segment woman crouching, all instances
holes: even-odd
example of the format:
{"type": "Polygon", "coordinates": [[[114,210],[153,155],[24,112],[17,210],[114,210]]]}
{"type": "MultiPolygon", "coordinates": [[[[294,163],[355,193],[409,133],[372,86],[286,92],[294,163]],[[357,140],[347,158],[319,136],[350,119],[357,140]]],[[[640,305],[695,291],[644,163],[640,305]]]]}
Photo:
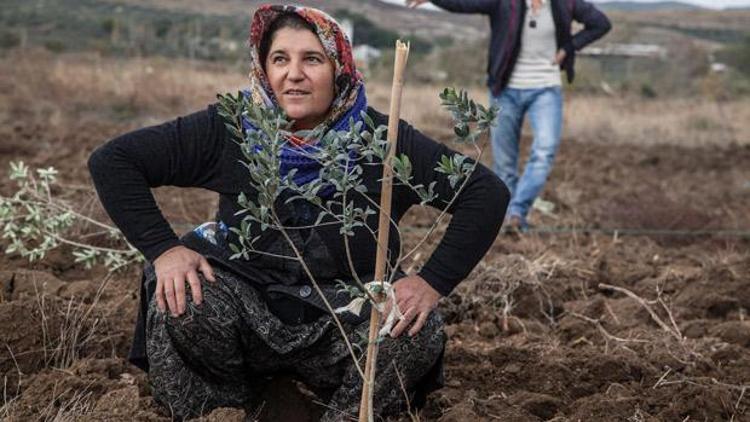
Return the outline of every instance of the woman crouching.
{"type": "MultiPolygon", "coordinates": [[[[357,415],[363,382],[342,336],[298,260],[283,259],[294,252],[277,229],[264,230],[255,245],[262,252],[245,259],[231,259],[230,244],[238,242],[232,227],[240,227],[238,196],[246,190],[249,175],[242,163],[243,154],[213,103],[206,109],[157,126],[140,129],[109,141],[92,154],[89,167],[101,201],[114,222],[151,263],[144,271],[140,315],[130,356],[131,361],[148,372],[154,398],[178,418],[196,417],[218,407],[252,407],[270,375],[291,374],[328,401],[321,421],[348,420],[357,415]],[[206,188],[220,194],[216,222],[206,223],[178,239],[153,199],[150,188],[167,185],[206,188]]],[[[509,198],[507,189],[489,170],[479,165],[449,210],[453,216],[442,240],[418,274],[402,275],[394,284],[395,300],[405,315],[380,345],[374,390],[375,414],[382,417],[404,411],[408,402],[418,405],[428,392],[440,386],[445,337],[442,320],[435,309],[440,298],[449,294],[485,254],[498,232],[509,198]]],[[[253,17],[250,36],[251,58],[250,87],[245,93],[256,104],[283,110],[294,123],[293,130],[343,130],[366,114],[378,125],[387,123],[387,117],[367,106],[364,81],[352,62],[351,45],[339,25],[325,13],[308,7],[262,6],[253,17]]],[[[350,238],[351,263],[347,256],[339,224],[315,225],[316,209],[307,201],[280,202],[277,208],[285,226],[294,227],[292,239],[330,303],[346,303],[335,280],[353,280],[352,273],[373,274],[377,244],[369,232],[350,238]]],[[[436,199],[430,205],[443,208],[455,193],[445,175],[434,171],[439,156],[455,154],[401,121],[399,127],[397,153],[408,156],[413,166],[414,184],[435,185],[436,199]]],[[[280,169],[305,183],[319,176],[320,164],[306,158],[296,137],[285,142],[280,169]]],[[[371,188],[352,200],[356,207],[378,199],[382,165],[365,168],[362,179],[371,188]]],[[[363,312],[359,318],[351,314],[340,319],[352,344],[367,338],[369,312],[363,312]]],[[[391,216],[396,223],[419,198],[405,186],[394,187],[391,216]]],[[[331,200],[331,189],[320,189],[321,201],[331,200]]],[[[398,250],[399,239],[391,235],[390,250],[398,250]]],[[[249,121],[244,129],[255,130],[249,121]]]]}

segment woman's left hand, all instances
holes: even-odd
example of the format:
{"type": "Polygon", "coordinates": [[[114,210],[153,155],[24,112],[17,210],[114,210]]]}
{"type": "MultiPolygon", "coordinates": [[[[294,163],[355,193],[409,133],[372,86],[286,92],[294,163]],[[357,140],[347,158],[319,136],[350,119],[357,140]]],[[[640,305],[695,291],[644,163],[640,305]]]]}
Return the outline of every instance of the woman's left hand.
{"type": "Polygon", "coordinates": [[[435,290],[421,277],[417,275],[412,275],[400,279],[394,283],[393,287],[395,291],[395,298],[400,310],[404,315],[404,319],[398,322],[391,331],[391,337],[399,337],[410,324],[415,321],[408,333],[409,337],[418,333],[424,325],[431,311],[436,308],[441,295],[435,290]]]}

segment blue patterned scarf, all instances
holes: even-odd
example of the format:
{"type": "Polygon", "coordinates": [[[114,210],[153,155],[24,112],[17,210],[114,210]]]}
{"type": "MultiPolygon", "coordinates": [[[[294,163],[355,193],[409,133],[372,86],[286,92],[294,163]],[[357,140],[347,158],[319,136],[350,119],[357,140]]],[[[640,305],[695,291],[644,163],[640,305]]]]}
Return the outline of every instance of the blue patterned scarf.
{"type": "MultiPolygon", "coordinates": [[[[318,178],[322,167],[320,162],[312,158],[318,150],[318,141],[313,141],[297,145],[299,144],[287,141],[282,147],[280,158],[280,166],[279,170],[281,177],[286,177],[292,169],[296,169],[293,178],[295,183],[300,187],[318,178]]],[[[367,102],[364,85],[361,85],[355,103],[337,120],[333,122],[327,131],[345,131],[349,130],[351,119],[355,122],[363,121],[361,114],[367,110],[367,102]]],[[[330,198],[335,191],[333,185],[326,185],[317,194],[322,198],[330,198]]],[[[243,128],[247,131],[254,131],[258,129],[247,118],[243,118],[243,128]]],[[[356,158],[351,151],[348,163],[347,170],[351,169],[356,158]]]]}

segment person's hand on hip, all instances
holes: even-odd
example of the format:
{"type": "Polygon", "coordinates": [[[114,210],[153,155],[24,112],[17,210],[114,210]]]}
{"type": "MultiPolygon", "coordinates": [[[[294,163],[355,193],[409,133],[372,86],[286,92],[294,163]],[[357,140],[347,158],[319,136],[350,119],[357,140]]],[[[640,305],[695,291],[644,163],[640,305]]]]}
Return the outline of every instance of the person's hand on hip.
{"type": "Polygon", "coordinates": [[[415,335],[421,330],[428,318],[431,311],[436,308],[441,295],[435,290],[421,277],[417,275],[412,275],[400,279],[394,283],[393,287],[395,290],[395,299],[400,311],[404,314],[404,318],[395,325],[391,331],[391,337],[397,337],[401,335],[408,326],[414,322],[411,328],[408,332],[409,337],[415,335]]]}
{"type": "Polygon", "coordinates": [[[564,49],[560,49],[555,56],[554,61],[553,59],[553,64],[560,65],[562,64],[565,59],[567,54],[565,50],[564,49]]]}
{"type": "Polygon", "coordinates": [[[189,284],[193,300],[196,305],[200,305],[202,301],[202,294],[200,280],[198,276],[198,270],[202,273],[206,279],[212,282],[216,282],[211,265],[201,254],[183,246],[176,246],[162,253],[153,263],[157,280],[155,296],[158,309],[163,312],[168,308],[173,316],[178,316],[184,313],[186,309],[186,291],[185,282],[189,284]]]}
{"type": "Polygon", "coordinates": [[[428,2],[430,0],[406,0],[405,2],[408,8],[414,8],[418,7],[423,4],[428,2]]]}

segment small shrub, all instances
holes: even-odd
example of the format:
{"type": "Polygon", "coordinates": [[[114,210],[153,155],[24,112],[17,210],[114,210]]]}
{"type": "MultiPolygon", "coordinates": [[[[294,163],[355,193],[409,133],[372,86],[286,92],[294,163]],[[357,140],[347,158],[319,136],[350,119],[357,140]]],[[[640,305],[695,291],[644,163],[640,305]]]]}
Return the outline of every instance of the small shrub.
{"type": "Polygon", "coordinates": [[[7,49],[16,47],[20,45],[20,38],[17,33],[6,30],[2,30],[0,33],[0,48],[7,49]]]}
{"type": "Polygon", "coordinates": [[[641,97],[648,99],[653,99],[657,97],[658,95],[655,89],[648,83],[643,83],[640,89],[640,93],[641,97]]]}
{"type": "Polygon", "coordinates": [[[64,52],[67,48],[64,42],[59,40],[49,40],[44,42],[44,47],[49,51],[53,53],[60,53],[64,52]]]}
{"type": "Polygon", "coordinates": [[[691,129],[703,131],[711,131],[720,130],[724,127],[720,123],[709,117],[701,116],[699,118],[693,119],[688,122],[688,125],[691,129]]]}
{"type": "Polygon", "coordinates": [[[743,42],[742,42],[731,45],[723,49],[716,54],[719,61],[725,62],[745,75],[745,76],[750,77],[750,34],[747,34],[743,42]]]}
{"type": "Polygon", "coordinates": [[[113,243],[125,243],[124,235],[116,228],[100,222],[78,212],[74,204],[62,199],[57,181],[58,171],[51,167],[34,171],[22,162],[11,162],[10,181],[15,182],[18,190],[10,197],[0,195],[0,239],[5,246],[4,254],[18,254],[32,262],[43,259],[48,252],[60,246],[65,245],[73,249],[72,254],[76,263],[81,263],[87,268],[97,264],[104,264],[111,272],[141,260],[141,254],[129,244],[120,249],[90,244],[92,233],[105,237],[113,243]]]}

